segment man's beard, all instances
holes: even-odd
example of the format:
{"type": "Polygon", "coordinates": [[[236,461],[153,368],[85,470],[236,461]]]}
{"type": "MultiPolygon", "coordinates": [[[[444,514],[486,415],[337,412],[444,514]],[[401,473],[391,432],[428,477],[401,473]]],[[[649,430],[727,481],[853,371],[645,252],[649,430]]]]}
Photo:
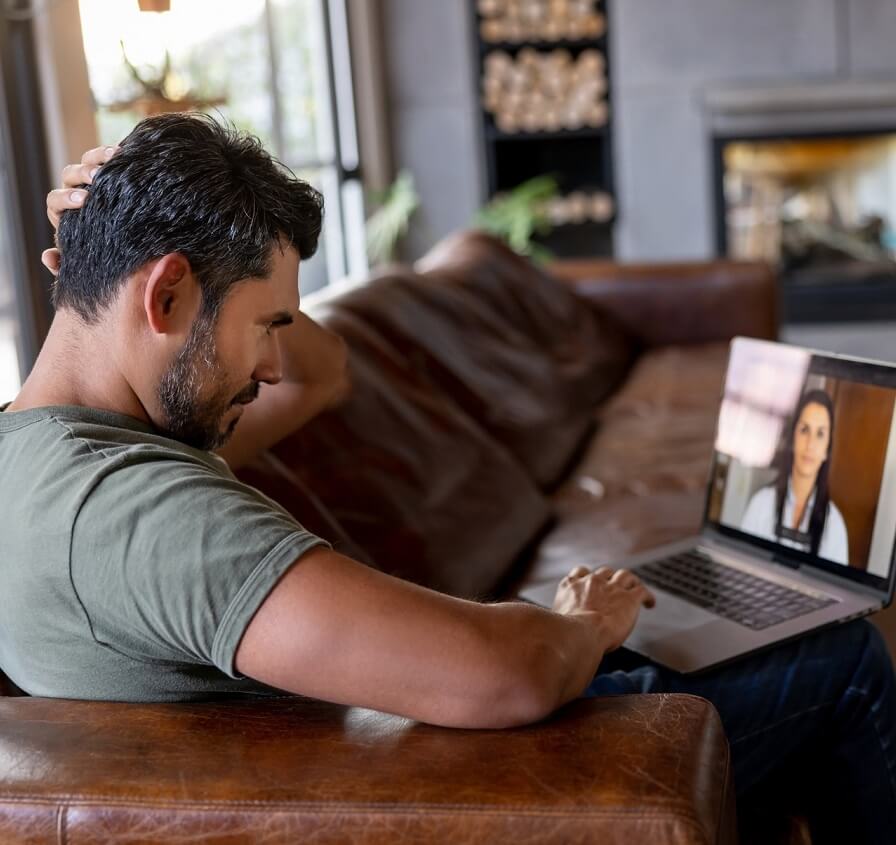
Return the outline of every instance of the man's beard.
{"type": "Polygon", "coordinates": [[[157,392],[157,397],[165,418],[164,434],[194,448],[210,451],[221,447],[231,436],[240,417],[236,418],[222,431],[221,421],[230,408],[238,404],[246,404],[258,397],[259,383],[254,381],[235,396],[230,393],[217,357],[214,339],[214,319],[201,314],[196,320],[184,346],[161,380],[157,392]],[[209,398],[202,399],[203,390],[207,383],[221,384],[209,398]]]}

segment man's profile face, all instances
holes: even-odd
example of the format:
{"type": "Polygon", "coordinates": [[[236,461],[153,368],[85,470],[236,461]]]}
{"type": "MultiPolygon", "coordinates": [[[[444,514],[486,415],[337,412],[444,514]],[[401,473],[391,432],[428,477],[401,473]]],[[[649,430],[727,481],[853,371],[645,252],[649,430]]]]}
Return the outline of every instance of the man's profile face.
{"type": "Polygon", "coordinates": [[[292,320],[291,314],[298,309],[298,254],[291,248],[282,253],[274,247],[272,276],[268,279],[253,279],[238,283],[228,293],[215,319],[200,312],[185,344],[160,380],[156,395],[164,417],[163,428],[167,436],[198,449],[213,450],[223,446],[235,430],[245,406],[257,397],[262,382],[275,383],[281,378],[280,348],[276,329],[292,320]]]}

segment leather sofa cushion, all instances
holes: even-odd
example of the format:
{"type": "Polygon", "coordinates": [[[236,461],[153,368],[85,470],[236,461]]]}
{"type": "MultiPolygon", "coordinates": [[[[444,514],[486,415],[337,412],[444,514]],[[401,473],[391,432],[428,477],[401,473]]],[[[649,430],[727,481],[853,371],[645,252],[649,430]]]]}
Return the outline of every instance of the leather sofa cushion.
{"type": "MultiPolygon", "coordinates": [[[[549,517],[549,504],[514,459],[439,391],[416,373],[405,358],[372,328],[336,304],[314,311],[314,317],[343,336],[350,350],[349,369],[353,384],[349,400],[341,407],[325,413],[279,443],[272,450],[277,460],[315,496],[352,542],[360,546],[374,565],[390,574],[462,597],[487,597],[549,517]]],[[[276,499],[281,492],[261,477],[257,486],[276,499]]]]}
{"type": "Polygon", "coordinates": [[[352,539],[319,499],[291,469],[270,452],[264,452],[247,465],[234,472],[239,480],[262,491],[285,508],[310,532],[328,541],[335,551],[370,566],[371,560],[364,550],[352,539]]]}
{"type": "Polygon", "coordinates": [[[618,387],[631,366],[636,349],[628,334],[610,319],[493,238],[479,233],[464,233],[419,264],[425,272],[397,271],[342,298],[339,304],[382,332],[417,370],[449,396],[516,457],[540,486],[549,487],[559,479],[591,427],[594,407],[618,387]]]}

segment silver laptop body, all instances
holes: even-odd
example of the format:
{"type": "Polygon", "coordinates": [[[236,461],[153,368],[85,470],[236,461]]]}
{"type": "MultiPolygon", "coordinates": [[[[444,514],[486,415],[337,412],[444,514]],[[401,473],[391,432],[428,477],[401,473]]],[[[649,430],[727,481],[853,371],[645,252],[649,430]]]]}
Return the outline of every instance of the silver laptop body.
{"type": "MultiPolygon", "coordinates": [[[[717,564],[757,578],[777,590],[779,586],[827,603],[824,607],[757,629],[716,613],[645,578],[657,600],[655,608],[642,610],[635,628],[624,647],[681,673],[701,672],[821,628],[843,623],[878,611],[892,602],[894,586],[893,554],[896,529],[896,366],[737,337],[732,343],[718,426],[713,465],[705,502],[703,526],[699,536],[654,549],[612,564],[635,572],[646,565],[670,566],[669,558],[695,551],[717,564]],[[729,483],[735,465],[742,477],[773,474],[772,466],[751,466],[719,450],[743,451],[730,431],[743,431],[755,410],[745,406],[743,382],[751,370],[744,362],[766,361],[765,370],[756,370],[758,381],[772,379],[763,389],[776,400],[788,392],[775,383],[776,364],[786,360],[793,371],[788,382],[789,393],[804,397],[807,385],[826,384],[854,403],[864,395],[873,396],[877,407],[889,407],[890,418],[878,420],[880,429],[888,429],[872,535],[848,539],[850,544],[872,548],[874,566],[850,559],[849,565],[832,562],[796,546],[746,533],[725,515],[724,502],[734,494],[712,495],[719,487],[720,466],[727,466],[729,483]],[[732,373],[739,367],[740,393],[732,390],[732,373]],[[892,390],[892,401],[880,392],[892,390]],[[731,403],[736,394],[741,406],[731,403]]],[[[545,585],[521,593],[522,598],[550,607],[557,585],[545,585]]],[[[770,429],[767,420],[758,419],[760,429],[781,432],[777,443],[787,439],[788,421],[780,410],[770,429]]],[[[762,391],[754,387],[759,408],[765,408],[762,391]]],[[[748,436],[751,451],[757,452],[756,436],[748,436]]],[[[830,461],[838,460],[832,439],[830,461]]],[[[831,487],[831,501],[835,501],[835,490],[831,487]]],[[[768,452],[769,444],[757,444],[768,452]]]]}

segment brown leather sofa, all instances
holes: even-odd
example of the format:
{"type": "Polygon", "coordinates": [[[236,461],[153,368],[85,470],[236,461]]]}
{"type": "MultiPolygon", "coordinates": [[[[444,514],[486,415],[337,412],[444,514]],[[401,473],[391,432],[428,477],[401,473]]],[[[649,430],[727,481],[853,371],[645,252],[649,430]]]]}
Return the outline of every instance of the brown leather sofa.
{"type": "MultiPolygon", "coordinates": [[[[632,267],[586,262],[557,266],[552,279],[486,236],[468,233],[443,243],[415,267],[385,273],[368,285],[319,297],[307,304],[313,315],[342,334],[349,347],[353,391],[347,402],[292,434],[241,473],[342,551],[389,572],[454,594],[485,599],[511,596],[523,586],[558,579],[575,565],[614,563],[627,554],[692,532],[698,527],[727,340],[735,334],[776,336],[775,279],[763,266],[727,263],[632,267]]],[[[396,717],[290,697],[266,701],[173,705],[140,705],[20,698],[7,682],[0,700],[0,843],[300,842],[735,843],[737,836],[728,748],[717,715],[707,702],[688,696],[635,696],[575,702],[541,724],[510,731],[456,731],[415,724],[396,717]]]]}

